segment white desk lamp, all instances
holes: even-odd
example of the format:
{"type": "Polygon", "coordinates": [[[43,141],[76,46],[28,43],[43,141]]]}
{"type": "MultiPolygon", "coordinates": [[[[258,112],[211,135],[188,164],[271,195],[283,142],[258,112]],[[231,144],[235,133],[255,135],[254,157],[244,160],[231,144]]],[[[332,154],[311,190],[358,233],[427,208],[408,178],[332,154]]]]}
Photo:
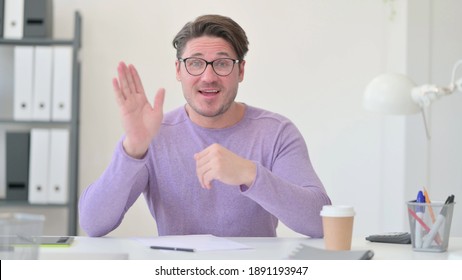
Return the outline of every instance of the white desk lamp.
{"type": "Polygon", "coordinates": [[[430,136],[425,115],[425,111],[430,105],[434,101],[443,96],[449,95],[456,91],[462,92],[462,77],[455,80],[456,71],[462,64],[462,60],[458,60],[454,65],[450,84],[446,87],[441,87],[434,85],[426,85],[416,86],[407,76],[399,74],[382,74],[373,79],[366,87],[363,103],[365,108],[369,110],[386,114],[393,114],[406,115],[421,112],[424,118],[425,126],[428,139],[430,136]]]}

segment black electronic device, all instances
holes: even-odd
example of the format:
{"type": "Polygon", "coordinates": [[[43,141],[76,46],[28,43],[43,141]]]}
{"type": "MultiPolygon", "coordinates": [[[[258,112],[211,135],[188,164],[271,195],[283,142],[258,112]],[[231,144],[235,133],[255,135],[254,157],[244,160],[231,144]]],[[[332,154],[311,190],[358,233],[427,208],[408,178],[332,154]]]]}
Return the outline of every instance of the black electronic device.
{"type": "Polygon", "coordinates": [[[376,234],[370,235],[366,237],[366,240],[373,242],[389,243],[402,244],[411,244],[411,237],[410,233],[406,232],[386,232],[388,233],[376,234]]]}

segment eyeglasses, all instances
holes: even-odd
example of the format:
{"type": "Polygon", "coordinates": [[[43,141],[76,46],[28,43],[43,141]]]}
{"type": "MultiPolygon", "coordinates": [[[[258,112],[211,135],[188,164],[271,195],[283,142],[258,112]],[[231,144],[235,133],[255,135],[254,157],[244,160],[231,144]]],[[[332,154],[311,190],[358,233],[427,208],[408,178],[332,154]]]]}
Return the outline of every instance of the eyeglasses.
{"type": "Polygon", "coordinates": [[[178,61],[183,62],[188,73],[193,76],[198,76],[205,72],[208,65],[211,65],[215,73],[220,76],[226,76],[230,75],[233,70],[235,64],[239,62],[239,60],[228,58],[220,58],[209,62],[204,59],[200,58],[192,57],[187,58],[179,58],[178,61]]]}

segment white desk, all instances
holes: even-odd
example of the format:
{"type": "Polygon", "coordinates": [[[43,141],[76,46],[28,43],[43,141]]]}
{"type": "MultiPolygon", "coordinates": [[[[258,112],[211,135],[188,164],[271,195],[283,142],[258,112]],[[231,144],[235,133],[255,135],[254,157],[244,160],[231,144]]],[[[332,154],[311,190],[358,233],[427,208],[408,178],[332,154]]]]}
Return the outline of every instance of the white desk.
{"type": "MultiPolygon", "coordinates": [[[[76,237],[74,243],[69,247],[64,247],[40,248],[40,259],[51,259],[55,260],[64,259],[84,259],[88,260],[97,259],[128,259],[149,260],[153,259],[172,260],[228,260],[276,260],[286,258],[299,244],[303,244],[314,247],[323,248],[323,239],[295,238],[229,238],[229,239],[249,246],[255,249],[223,251],[186,252],[159,250],[155,250],[151,249],[134,239],[128,238],[119,238],[103,237],[99,238],[81,237],[76,237]]],[[[374,243],[366,241],[364,238],[358,238],[353,240],[352,249],[357,250],[369,249],[373,250],[375,254],[373,259],[400,260],[409,259],[420,260],[431,259],[429,260],[442,259],[462,259],[462,238],[451,238],[448,251],[443,253],[421,252],[414,252],[410,245],[374,243]]]]}

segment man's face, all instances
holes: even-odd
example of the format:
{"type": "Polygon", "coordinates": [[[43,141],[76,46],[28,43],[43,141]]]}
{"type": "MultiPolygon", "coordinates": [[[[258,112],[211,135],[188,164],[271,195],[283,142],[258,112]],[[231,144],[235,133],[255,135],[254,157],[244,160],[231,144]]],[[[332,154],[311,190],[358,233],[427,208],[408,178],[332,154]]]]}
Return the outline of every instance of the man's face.
{"type": "MultiPolygon", "coordinates": [[[[238,84],[243,80],[245,60],[235,65],[231,73],[227,76],[220,76],[216,74],[212,68],[212,65],[208,65],[204,72],[198,76],[191,75],[186,71],[184,62],[176,61],[176,73],[177,79],[181,82],[184,96],[190,108],[189,112],[191,119],[194,113],[196,118],[214,118],[218,119],[224,117],[226,118],[226,113],[231,114],[228,110],[233,103],[238,91],[238,84]]],[[[187,43],[182,56],[183,59],[193,57],[204,59],[209,62],[221,58],[226,58],[237,59],[237,55],[232,47],[228,42],[221,38],[204,36],[198,38],[192,39],[187,43]]]]}

